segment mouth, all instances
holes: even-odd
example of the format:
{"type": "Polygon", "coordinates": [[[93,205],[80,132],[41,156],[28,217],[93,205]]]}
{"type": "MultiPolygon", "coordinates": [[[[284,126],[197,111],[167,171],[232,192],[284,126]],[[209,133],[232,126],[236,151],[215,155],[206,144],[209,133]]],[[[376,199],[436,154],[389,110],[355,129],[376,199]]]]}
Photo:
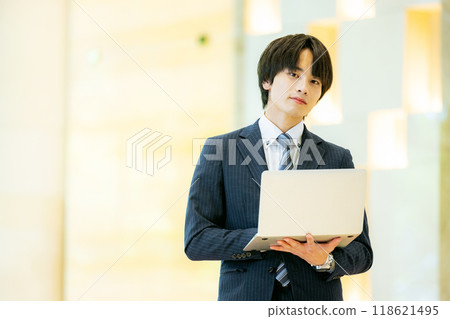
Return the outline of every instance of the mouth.
{"type": "Polygon", "coordinates": [[[300,98],[294,97],[289,98],[291,99],[297,103],[298,104],[306,105],[307,104],[306,101],[300,98]]]}

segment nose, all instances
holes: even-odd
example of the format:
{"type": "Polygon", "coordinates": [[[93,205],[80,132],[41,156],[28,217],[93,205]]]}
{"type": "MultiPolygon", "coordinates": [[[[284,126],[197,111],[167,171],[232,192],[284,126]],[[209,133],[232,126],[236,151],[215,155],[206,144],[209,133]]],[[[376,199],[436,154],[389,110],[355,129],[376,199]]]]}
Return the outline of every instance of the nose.
{"type": "Polygon", "coordinates": [[[307,95],[308,92],[307,91],[305,76],[300,76],[296,81],[295,87],[298,92],[307,95]]]}

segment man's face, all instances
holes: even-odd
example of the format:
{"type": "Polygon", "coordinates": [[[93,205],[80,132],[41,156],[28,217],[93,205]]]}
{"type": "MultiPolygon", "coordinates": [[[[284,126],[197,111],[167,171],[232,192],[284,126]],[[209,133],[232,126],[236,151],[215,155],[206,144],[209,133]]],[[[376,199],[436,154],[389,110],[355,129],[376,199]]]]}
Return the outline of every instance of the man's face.
{"type": "Polygon", "coordinates": [[[317,78],[312,75],[312,69],[313,57],[312,52],[308,49],[304,49],[300,53],[296,68],[293,70],[285,69],[279,72],[274,78],[273,83],[263,82],[263,88],[269,91],[266,113],[278,116],[282,116],[300,122],[313,108],[317,103],[320,97],[322,89],[322,84],[320,78],[317,78]]]}

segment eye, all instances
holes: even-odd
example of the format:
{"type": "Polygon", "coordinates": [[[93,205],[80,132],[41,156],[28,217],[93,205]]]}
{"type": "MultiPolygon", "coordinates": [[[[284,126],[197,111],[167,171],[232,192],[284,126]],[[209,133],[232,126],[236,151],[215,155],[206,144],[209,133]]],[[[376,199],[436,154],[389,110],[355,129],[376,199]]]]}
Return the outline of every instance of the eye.
{"type": "Polygon", "coordinates": [[[289,76],[296,78],[300,77],[299,76],[297,73],[289,71],[289,73],[288,71],[289,76]]]}
{"type": "Polygon", "coordinates": [[[315,85],[321,85],[320,81],[316,80],[312,80],[311,83],[315,85]]]}

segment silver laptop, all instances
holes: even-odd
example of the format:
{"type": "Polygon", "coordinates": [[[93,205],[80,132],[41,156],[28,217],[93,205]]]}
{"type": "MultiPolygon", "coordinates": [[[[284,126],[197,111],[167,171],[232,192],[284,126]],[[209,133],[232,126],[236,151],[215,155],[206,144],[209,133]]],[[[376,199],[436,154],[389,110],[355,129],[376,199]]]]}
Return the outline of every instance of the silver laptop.
{"type": "Polygon", "coordinates": [[[311,233],[317,242],[326,242],[336,237],[343,237],[338,247],[345,247],[362,232],[363,225],[366,185],[366,171],[359,169],[334,169],[330,170],[299,170],[277,171],[264,171],[261,179],[260,202],[258,226],[258,232],[246,246],[243,251],[260,250],[270,250],[270,245],[277,245],[277,240],[289,237],[304,242],[307,233],[311,233]]]}

